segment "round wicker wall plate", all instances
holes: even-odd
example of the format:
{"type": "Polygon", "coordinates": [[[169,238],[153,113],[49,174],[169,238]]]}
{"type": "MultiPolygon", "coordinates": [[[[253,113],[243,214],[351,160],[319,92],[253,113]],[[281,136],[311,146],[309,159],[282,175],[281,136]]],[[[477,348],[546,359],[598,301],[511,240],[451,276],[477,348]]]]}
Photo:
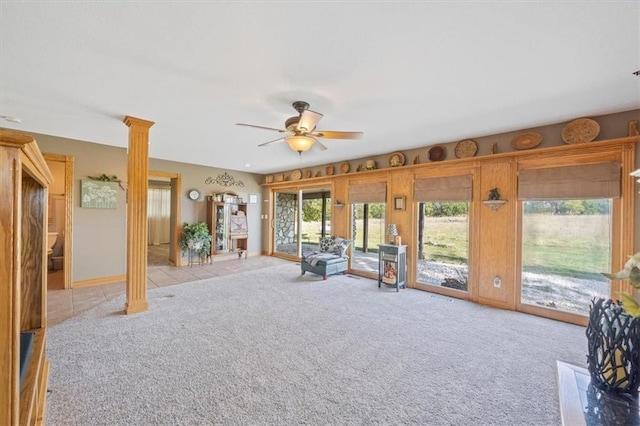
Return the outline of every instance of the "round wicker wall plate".
{"type": "Polygon", "coordinates": [[[562,130],[562,138],[565,143],[570,144],[576,144],[590,142],[594,140],[598,136],[600,129],[599,124],[594,120],[586,118],[579,118],[568,123],[562,130]]]}
{"type": "Polygon", "coordinates": [[[477,144],[474,140],[469,139],[458,142],[454,150],[455,156],[458,158],[465,158],[472,157],[476,154],[478,149],[477,144]]]}
{"type": "Polygon", "coordinates": [[[348,173],[350,169],[350,165],[348,162],[344,162],[340,164],[340,169],[342,173],[348,173]]]}
{"type": "Polygon", "coordinates": [[[403,166],[405,163],[405,155],[400,152],[395,152],[390,155],[389,160],[389,165],[392,167],[396,167],[403,166]]]}
{"type": "Polygon", "coordinates": [[[302,178],[302,171],[300,170],[294,170],[292,173],[292,179],[294,180],[298,180],[302,178]]]}
{"type": "Polygon", "coordinates": [[[311,178],[312,176],[312,171],[310,170],[306,170],[304,173],[304,177],[307,178],[311,178]]]}
{"type": "Polygon", "coordinates": [[[446,156],[446,150],[441,146],[433,146],[428,152],[428,156],[431,161],[443,161],[446,156]]]}
{"type": "Polygon", "coordinates": [[[511,142],[511,146],[515,149],[521,149],[519,150],[529,149],[533,148],[539,145],[542,141],[543,137],[540,133],[534,132],[528,132],[517,135],[513,138],[511,142]]]}

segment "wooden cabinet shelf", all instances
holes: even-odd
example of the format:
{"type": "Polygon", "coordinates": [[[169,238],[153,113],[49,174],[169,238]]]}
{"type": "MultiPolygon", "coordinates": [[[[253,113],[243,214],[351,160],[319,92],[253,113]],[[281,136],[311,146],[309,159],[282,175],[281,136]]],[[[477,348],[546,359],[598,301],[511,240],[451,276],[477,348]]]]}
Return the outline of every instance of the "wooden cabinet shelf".
{"type": "Polygon", "coordinates": [[[0,211],[0,271],[0,333],[0,357],[2,364],[0,371],[0,425],[35,425],[44,423],[45,403],[49,365],[46,359],[47,252],[46,254],[48,186],[54,180],[34,139],[26,134],[0,129],[0,197],[2,204],[0,211]],[[22,367],[20,362],[21,336],[22,332],[33,332],[30,356],[22,367]],[[22,372],[22,384],[20,378],[22,372]]]}
{"type": "Polygon", "coordinates": [[[211,233],[212,238],[211,247],[211,255],[218,255],[235,253],[240,257],[247,257],[247,244],[248,238],[247,215],[247,204],[230,201],[215,201],[215,197],[208,197],[207,204],[207,224],[211,233]]]}

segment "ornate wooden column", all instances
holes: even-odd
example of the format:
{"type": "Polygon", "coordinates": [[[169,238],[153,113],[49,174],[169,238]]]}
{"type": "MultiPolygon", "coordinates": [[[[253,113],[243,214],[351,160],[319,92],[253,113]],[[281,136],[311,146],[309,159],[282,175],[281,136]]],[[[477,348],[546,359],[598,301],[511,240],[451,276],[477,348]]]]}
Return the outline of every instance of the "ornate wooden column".
{"type": "Polygon", "coordinates": [[[128,162],[127,213],[127,268],[126,275],[127,279],[125,313],[131,314],[148,310],[147,295],[147,214],[148,192],[148,158],[149,128],[155,123],[133,117],[127,116],[123,121],[129,128],[128,162]]]}

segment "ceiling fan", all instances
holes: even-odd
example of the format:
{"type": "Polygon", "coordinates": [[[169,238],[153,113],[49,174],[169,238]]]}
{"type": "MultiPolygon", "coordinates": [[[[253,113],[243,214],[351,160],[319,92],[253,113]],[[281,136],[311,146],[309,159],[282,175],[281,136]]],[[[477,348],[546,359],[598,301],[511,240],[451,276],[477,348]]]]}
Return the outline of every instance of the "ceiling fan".
{"type": "Polygon", "coordinates": [[[281,133],[290,133],[290,135],[281,137],[258,145],[259,146],[266,146],[278,141],[285,140],[292,149],[300,154],[307,151],[314,145],[318,146],[323,150],[327,150],[326,146],[317,140],[317,138],[336,139],[356,139],[362,137],[363,132],[331,131],[321,131],[315,129],[317,124],[323,116],[323,114],[309,110],[309,103],[302,101],[296,101],[291,105],[300,115],[288,118],[285,122],[285,129],[280,129],[256,125],[241,123],[235,125],[251,127],[275,131],[281,133]]]}

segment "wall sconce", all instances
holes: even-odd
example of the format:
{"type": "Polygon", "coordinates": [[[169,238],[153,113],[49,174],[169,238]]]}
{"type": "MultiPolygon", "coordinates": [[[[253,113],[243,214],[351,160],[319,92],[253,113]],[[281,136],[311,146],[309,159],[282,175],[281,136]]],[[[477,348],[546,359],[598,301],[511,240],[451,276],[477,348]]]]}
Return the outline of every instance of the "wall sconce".
{"type": "Polygon", "coordinates": [[[482,203],[488,206],[495,212],[508,200],[502,200],[497,188],[494,188],[489,191],[489,195],[488,200],[483,200],[482,203]]]}
{"type": "Polygon", "coordinates": [[[397,236],[398,236],[398,232],[396,224],[388,224],[387,227],[387,235],[391,236],[390,237],[389,240],[390,244],[394,244],[397,236]]]}

